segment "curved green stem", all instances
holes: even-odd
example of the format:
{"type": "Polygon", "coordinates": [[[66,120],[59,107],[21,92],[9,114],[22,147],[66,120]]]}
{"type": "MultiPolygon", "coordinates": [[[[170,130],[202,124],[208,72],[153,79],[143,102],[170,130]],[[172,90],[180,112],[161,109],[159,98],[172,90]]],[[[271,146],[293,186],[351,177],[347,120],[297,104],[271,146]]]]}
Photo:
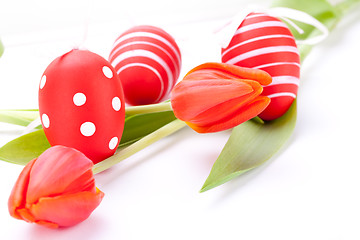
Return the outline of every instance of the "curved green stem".
{"type": "Polygon", "coordinates": [[[126,159],[127,158],[141,150],[155,142],[175,132],[186,126],[186,123],[177,119],[164,126],[152,133],[144,137],[130,146],[120,150],[111,157],[108,158],[103,161],[98,163],[94,165],[93,169],[93,173],[96,174],[101,172],[126,159]]]}
{"type": "MultiPolygon", "coordinates": [[[[38,109],[9,109],[7,110],[0,110],[0,122],[3,122],[17,125],[26,126],[34,120],[39,117],[38,109]]],[[[168,111],[172,111],[171,104],[169,100],[168,102],[164,102],[156,104],[145,105],[139,106],[130,106],[125,109],[126,116],[130,116],[140,114],[160,112],[168,111]]]]}
{"type": "Polygon", "coordinates": [[[26,126],[39,117],[38,110],[36,109],[29,109],[27,110],[0,110],[0,122],[8,123],[22,126],[26,126]]]}
{"type": "Polygon", "coordinates": [[[170,111],[172,110],[170,101],[166,102],[164,102],[156,104],[145,105],[137,106],[126,107],[126,109],[125,111],[127,116],[135,115],[139,114],[150,113],[161,112],[166,111],[170,111]]]}

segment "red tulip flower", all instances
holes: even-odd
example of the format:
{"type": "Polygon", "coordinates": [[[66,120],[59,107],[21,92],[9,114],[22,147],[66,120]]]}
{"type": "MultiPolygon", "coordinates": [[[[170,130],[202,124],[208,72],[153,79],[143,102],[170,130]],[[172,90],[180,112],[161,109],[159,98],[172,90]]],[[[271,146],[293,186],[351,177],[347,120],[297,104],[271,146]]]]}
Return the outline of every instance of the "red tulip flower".
{"type": "Polygon", "coordinates": [[[95,187],[95,183],[92,172],[93,162],[80,152],[72,148],[60,146],[54,146],[45,151],[41,156],[31,161],[25,166],[18,179],[11,193],[8,204],[10,215],[15,218],[42,225],[53,228],[62,227],[66,227],[74,225],[85,220],[100,203],[104,195],[100,190],[95,187]]]}
{"type": "Polygon", "coordinates": [[[264,110],[270,102],[269,98],[265,96],[260,96],[263,90],[262,85],[267,85],[271,83],[272,79],[270,75],[262,70],[239,67],[234,65],[219,63],[205,63],[193,69],[185,76],[183,80],[176,85],[172,91],[171,102],[174,113],[177,118],[184,121],[197,132],[202,133],[216,132],[232,128],[256,116],[264,110]]]}

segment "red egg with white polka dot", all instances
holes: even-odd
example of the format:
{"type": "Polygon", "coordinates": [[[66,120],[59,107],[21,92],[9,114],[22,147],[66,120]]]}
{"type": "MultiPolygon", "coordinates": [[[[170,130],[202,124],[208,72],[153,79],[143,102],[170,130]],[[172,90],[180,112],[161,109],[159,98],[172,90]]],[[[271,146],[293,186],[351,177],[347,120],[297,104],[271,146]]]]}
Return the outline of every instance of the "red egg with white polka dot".
{"type": "Polygon", "coordinates": [[[269,73],[273,79],[272,83],[264,87],[262,95],[268,96],[271,100],[269,106],[258,116],[265,120],[273,120],[283,115],[289,108],[296,97],[299,84],[300,70],[300,59],[298,50],[294,38],[286,24],[276,18],[263,13],[250,13],[241,23],[227,48],[222,49],[222,61],[225,63],[234,64],[240,66],[260,69],[269,73]]]}
{"type": "Polygon", "coordinates": [[[118,37],[114,44],[109,57],[109,61],[113,65],[119,76],[124,89],[125,101],[131,105],[141,105],[157,103],[167,99],[179,76],[181,65],[181,54],[177,44],[172,36],[160,28],[152,26],[136,26],[126,31],[118,37]]]}
{"type": "Polygon", "coordinates": [[[46,69],[40,81],[39,94],[39,110],[43,128],[49,142],[52,146],[57,145],[72,147],[82,152],[95,163],[99,162],[112,155],[116,150],[122,135],[124,124],[125,112],[123,90],[119,79],[114,69],[107,60],[96,54],[85,50],[73,50],[55,59],[46,69]]]}

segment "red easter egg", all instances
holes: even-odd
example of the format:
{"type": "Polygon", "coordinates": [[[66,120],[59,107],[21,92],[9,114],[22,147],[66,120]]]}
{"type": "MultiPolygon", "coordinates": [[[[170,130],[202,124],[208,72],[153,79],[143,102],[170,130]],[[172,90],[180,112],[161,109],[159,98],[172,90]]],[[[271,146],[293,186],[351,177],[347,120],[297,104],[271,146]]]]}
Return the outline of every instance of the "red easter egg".
{"type": "Polygon", "coordinates": [[[96,54],[89,51],[81,50],[73,50],[55,59],[46,69],[40,81],[39,96],[39,110],[43,128],[49,142],[52,146],[57,145],[61,145],[74,148],[82,152],[95,163],[101,161],[114,154],[120,141],[124,126],[125,112],[123,90],[119,79],[115,71],[108,61],[96,54]]]}
{"type": "Polygon", "coordinates": [[[141,105],[157,103],[167,99],[180,74],[181,62],[181,53],[174,39],[166,32],[158,27],[150,26],[136,26],[126,31],[118,37],[114,44],[109,57],[109,61],[114,67],[121,80],[124,90],[125,100],[128,104],[135,105],[141,105]]]}
{"type": "Polygon", "coordinates": [[[271,84],[263,87],[264,89],[262,95],[267,96],[271,99],[269,106],[258,116],[265,120],[273,120],[283,115],[289,108],[296,97],[299,84],[300,70],[300,59],[298,50],[294,38],[286,24],[276,18],[263,13],[251,13],[244,19],[234,35],[228,47],[222,50],[222,61],[225,63],[234,64],[240,66],[260,69],[265,71],[271,75],[273,79],[271,84]]]}

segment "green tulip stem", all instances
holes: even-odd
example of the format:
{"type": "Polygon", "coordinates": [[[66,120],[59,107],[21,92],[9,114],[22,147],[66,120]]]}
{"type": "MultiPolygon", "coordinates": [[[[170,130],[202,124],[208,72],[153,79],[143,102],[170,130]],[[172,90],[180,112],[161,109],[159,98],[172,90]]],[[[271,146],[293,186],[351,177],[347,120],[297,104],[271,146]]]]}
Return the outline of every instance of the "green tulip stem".
{"type": "MultiPolygon", "coordinates": [[[[39,117],[38,109],[13,109],[1,110],[0,108],[0,122],[3,122],[18,125],[25,126],[29,125],[32,121],[36,121],[39,117]]],[[[137,106],[126,106],[125,111],[126,116],[130,116],[140,114],[152,113],[168,111],[172,111],[172,109],[170,101],[162,102],[163,103],[145,105],[137,106]]],[[[37,126],[32,126],[34,128],[42,124],[39,123],[37,126]]]]}
{"type": "Polygon", "coordinates": [[[116,152],[114,155],[106,159],[105,160],[94,165],[93,169],[93,173],[96,174],[101,172],[105,170],[122,161],[143,149],[157,141],[177,131],[186,126],[186,123],[177,119],[173,121],[162,127],[150,134],[146,136],[129,146],[116,152]]]}
{"type": "Polygon", "coordinates": [[[155,104],[144,105],[136,106],[125,107],[126,116],[136,115],[138,114],[153,113],[157,112],[170,111],[172,110],[171,103],[170,101],[166,101],[168,102],[164,102],[155,104]]]}

